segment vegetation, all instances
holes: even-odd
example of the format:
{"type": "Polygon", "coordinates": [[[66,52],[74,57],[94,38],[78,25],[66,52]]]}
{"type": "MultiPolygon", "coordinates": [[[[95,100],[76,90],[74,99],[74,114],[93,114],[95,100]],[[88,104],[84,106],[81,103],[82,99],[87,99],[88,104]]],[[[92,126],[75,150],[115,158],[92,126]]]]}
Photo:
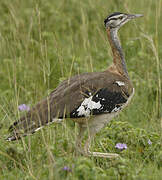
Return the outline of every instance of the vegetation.
{"type": "Polygon", "coordinates": [[[63,1],[57,0],[53,1],[47,0],[29,0],[27,1],[15,0],[0,1],[0,179],[24,179],[29,180],[36,179],[40,180],[47,179],[77,179],[81,180],[116,179],[140,179],[159,180],[162,176],[162,130],[161,81],[162,73],[161,69],[162,51],[162,1],[142,0],[131,1],[129,0],[104,0],[100,1],[84,0],[80,1],[74,0],[63,1]],[[114,119],[97,135],[92,148],[94,150],[108,152],[115,152],[120,154],[121,158],[111,160],[102,158],[85,157],[80,155],[75,155],[75,140],[78,126],[69,120],[59,124],[54,124],[45,128],[34,135],[23,138],[21,141],[8,143],[5,140],[8,134],[8,126],[24,113],[18,111],[18,105],[25,104],[32,106],[37,102],[48,95],[61,81],[75,74],[79,73],[105,70],[112,62],[111,50],[108,43],[103,21],[106,16],[115,11],[123,12],[138,13],[144,14],[144,17],[133,21],[122,27],[119,33],[122,45],[125,52],[129,74],[132,80],[136,90],[135,95],[129,107],[118,117],[114,119]],[[128,149],[122,150],[115,148],[116,143],[125,143],[128,149]]]}

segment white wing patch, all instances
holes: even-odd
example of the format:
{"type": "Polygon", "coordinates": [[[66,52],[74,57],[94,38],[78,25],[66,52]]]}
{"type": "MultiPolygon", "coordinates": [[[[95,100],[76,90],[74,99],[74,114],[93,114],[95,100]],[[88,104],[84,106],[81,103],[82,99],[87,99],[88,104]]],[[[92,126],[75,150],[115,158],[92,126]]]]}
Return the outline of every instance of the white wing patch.
{"type": "Polygon", "coordinates": [[[121,81],[117,81],[114,83],[116,83],[120,86],[124,86],[125,84],[125,83],[121,81]]]}
{"type": "Polygon", "coordinates": [[[93,96],[92,96],[88,98],[85,98],[83,102],[82,102],[80,106],[77,110],[78,112],[78,116],[83,116],[81,115],[88,116],[89,116],[91,112],[91,110],[95,109],[99,109],[102,105],[101,106],[100,102],[97,102],[97,103],[93,101],[92,100],[93,96]]]}

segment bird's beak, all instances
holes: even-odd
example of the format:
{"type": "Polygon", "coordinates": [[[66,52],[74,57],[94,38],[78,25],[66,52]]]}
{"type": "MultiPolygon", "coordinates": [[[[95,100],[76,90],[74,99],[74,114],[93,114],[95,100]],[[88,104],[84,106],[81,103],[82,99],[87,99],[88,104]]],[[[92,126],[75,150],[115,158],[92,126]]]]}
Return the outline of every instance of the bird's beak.
{"type": "Polygon", "coordinates": [[[144,16],[141,14],[129,14],[128,17],[128,19],[132,19],[144,16]]]}

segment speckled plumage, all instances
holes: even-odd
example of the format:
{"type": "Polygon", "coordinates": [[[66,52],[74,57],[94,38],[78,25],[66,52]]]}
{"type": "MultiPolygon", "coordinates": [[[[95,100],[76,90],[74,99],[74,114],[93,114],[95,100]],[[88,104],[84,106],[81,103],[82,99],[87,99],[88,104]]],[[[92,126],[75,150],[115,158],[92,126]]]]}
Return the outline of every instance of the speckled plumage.
{"type": "Polygon", "coordinates": [[[28,134],[32,134],[35,130],[42,126],[47,125],[50,121],[51,123],[53,118],[60,118],[58,119],[69,117],[74,121],[79,122],[76,118],[87,117],[84,115],[78,116],[78,112],[77,110],[81,105],[85,99],[91,96],[93,101],[96,102],[100,101],[103,107],[99,109],[90,109],[90,115],[97,115],[105,113],[110,113],[115,107],[119,107],[126,102],[129,96],[132,92],[132,84],[128,82],[127,78],[119,75],[108,70],[107,70],[103,72],[87,73],[80,75],[75,76],[61,83],[48,97],[41,101],[35,106],[24,116],[18,121],[13,124],[9,129],[15,133],[18,139],[22,135],[24,136],[28,134]],[[119,86],[115,81],[120,81],[125,82],[125,86],[119,86]],[[101,100],[104,98],[106,100],[101,100]]]}

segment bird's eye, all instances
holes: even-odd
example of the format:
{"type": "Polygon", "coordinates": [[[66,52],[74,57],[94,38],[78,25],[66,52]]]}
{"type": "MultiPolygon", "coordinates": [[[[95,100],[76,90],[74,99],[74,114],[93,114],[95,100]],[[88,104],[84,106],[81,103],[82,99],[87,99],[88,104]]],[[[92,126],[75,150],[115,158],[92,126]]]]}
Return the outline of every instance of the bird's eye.
{"type": "Polygon", "coordinates": [[[121,20],[124,18],[122,16],[118,18],[121,20]]]}

